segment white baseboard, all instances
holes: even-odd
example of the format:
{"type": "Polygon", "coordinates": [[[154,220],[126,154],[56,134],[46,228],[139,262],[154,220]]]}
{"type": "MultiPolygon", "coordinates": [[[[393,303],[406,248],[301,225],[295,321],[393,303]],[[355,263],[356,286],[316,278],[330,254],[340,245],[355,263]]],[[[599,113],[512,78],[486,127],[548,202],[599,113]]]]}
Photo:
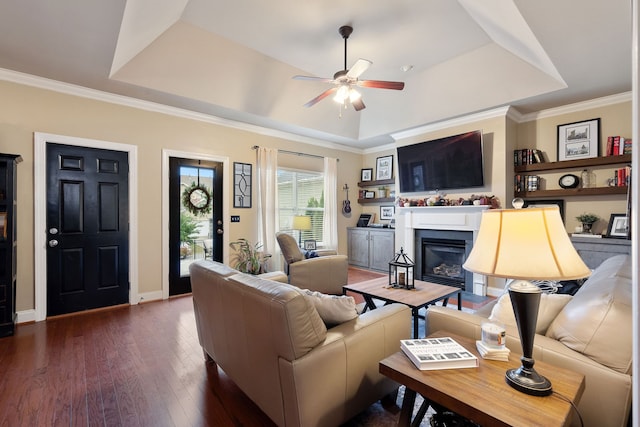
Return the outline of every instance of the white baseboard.
{"type": "Polygon", "coordinates": [[[35,309],[27,309],[29,310],[19,311],[17,313],[17,321],[16,321],[18,324],[23,323],[34,322],[35,320],[35,309]]]}
{"type": "Polygon", "coordinates": [[[153,301],[162,300],[163,298],[163,293],[160,289],[160,291],[156,291],[144,293],[139,293],[138,296],[138,303],[148,302],[153,301]]]}

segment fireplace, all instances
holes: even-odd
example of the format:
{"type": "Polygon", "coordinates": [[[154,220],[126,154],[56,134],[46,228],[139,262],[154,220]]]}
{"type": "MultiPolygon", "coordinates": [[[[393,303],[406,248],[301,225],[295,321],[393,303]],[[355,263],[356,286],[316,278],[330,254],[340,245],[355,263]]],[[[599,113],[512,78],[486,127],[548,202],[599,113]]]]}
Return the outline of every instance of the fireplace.
{"type": "Polygon", "coordinates": [[[416,277],[420,280],[452,286],[460,288],[473,294],[473,274],[464,270],[462,265],[471,251],[473,243],[473,233],[468,231],[419,229],[415,231],[415,271],[416,277]]]}

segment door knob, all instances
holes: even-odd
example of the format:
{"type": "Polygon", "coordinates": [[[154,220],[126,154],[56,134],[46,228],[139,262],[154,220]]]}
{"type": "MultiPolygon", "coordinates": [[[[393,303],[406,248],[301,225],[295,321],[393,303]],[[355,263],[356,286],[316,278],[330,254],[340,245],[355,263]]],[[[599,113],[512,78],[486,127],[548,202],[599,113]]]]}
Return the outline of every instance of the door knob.
{"type": "Polygon", "coordinates": [[[55,247],[60,243],[57,240],[53,239],[48,242],[49,247],[55,247]]]}
{"type": "Polygon", "coordinates": [[[218,235],[222,235],[224,231],[221,229],[217,229],[217,233],[218,235]]]}
{"type": "Polygon", "coordinates": [[[53,235],[58,234],[58,229],[54,227],[53,227],[49,229],[49,233],[53,235]]]}

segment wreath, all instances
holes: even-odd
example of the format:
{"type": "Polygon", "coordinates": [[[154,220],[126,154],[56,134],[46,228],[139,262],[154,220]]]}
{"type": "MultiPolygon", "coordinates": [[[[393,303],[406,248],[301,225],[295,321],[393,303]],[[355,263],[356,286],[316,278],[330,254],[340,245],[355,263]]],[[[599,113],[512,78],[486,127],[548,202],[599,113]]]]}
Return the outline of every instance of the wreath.
{"type": "Polygon", "coordinates": [[[193,183],[182,192],[182,201],[183,205],[188,211],[194,215],[204,215],[210,213],[212,209],[212,192],[206,185],[193,183]]]}

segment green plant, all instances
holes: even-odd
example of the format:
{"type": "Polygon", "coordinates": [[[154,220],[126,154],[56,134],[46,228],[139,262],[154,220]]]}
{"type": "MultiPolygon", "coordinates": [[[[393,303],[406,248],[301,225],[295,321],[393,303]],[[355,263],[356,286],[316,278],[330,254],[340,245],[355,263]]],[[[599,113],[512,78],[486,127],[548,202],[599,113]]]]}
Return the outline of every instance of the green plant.
{"type": "Polygon", "coordinates": [[[264,262],[272,256],[261,251],[262,244],[256,243],[255,245],[251,245],[247,239],[241,238],[236,241],[230,243],[230,247],[237,252],[233,256],[234,263],[233,267],[242,272],[252,274],[260,274],[264,262]]]}
{"type": "Polygon", "coordinates": [[[576,218],[579,222],[583,223],[590,224],[594,223],[600,219],[601,218],[597,215],[592,213],[584,213],[576,217],[576,218]]]}
{"type": "Polygon", "coordinates": [[[192,236],[196,232],[197,228],[197,221],[190,216],[182,213],[180,215],[180,242],[186,242],[191,240],[192,236]]]}

